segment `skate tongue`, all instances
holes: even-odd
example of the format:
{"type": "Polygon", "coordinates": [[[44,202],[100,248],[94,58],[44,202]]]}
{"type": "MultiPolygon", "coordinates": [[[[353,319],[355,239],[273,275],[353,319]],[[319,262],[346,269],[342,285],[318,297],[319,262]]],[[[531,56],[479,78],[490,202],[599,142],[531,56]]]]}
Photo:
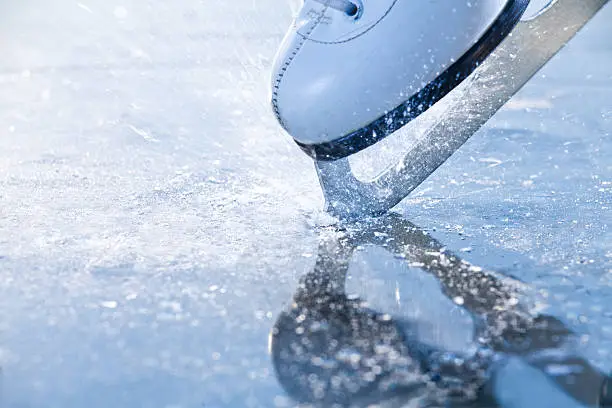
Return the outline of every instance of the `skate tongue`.
{"type": "Polygon", "coordinates": [[[314,41],[326,43],[336,43],[345,42],[358,37],[373,27],[387,15],[392,7],[396,4],[398,0],[377,0],[367,4],[367,7],[356,8],[355,5],[361,1],[335,0],[306,0],[295,22],[297,31],[301,36],[314,41]],[[344,12],[338,10],[345,7],[344,12]]]}

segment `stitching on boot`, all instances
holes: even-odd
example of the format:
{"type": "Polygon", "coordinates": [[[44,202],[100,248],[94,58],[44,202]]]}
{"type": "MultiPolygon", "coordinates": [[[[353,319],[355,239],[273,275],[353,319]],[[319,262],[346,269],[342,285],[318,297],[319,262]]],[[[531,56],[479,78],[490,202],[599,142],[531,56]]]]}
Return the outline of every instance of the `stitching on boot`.
{"type": "Polygon", "coordinates": [[[325,7],[321,12],[321,13],[310,29],[303,35],[299,35],[300,39],[296,46],[293,49],[290,54],[283,63],[274,81],[272,96],[272,108],[276,118],[282,128],[288,131],[286,124],[282,118],[279,110],[278,101],[280,87],[285,74],[298,53],[310,35],[319,24],[329,7],[325,7]]]}

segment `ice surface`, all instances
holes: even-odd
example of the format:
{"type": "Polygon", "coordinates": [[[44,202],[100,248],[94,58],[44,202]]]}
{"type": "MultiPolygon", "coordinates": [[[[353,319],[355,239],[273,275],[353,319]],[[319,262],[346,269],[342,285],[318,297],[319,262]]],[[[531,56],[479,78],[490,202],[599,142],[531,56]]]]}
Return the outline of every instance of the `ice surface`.
{"type": "MultiPolygon", "coordinates": [[[[275,374],[268,348],[269,335],[281,311],[289,309],[300,279],[314,269],[319,250],[322,198],[312,163],[276,125],[268,104],[268,69],[297,2],[260,1],[59,1],[25,0],[0,5],[0,364],[2,368],[0,406],[10,408],[293,406],[275,374]]],[[[579,350],[595,369],[612,371],[612,235],[609,225],[612,220],[612,42],[612,8],[608,7],[482,130],[397,209],[401,216],[434,236],[446,249],[479,266],[523,281],[530,305],[558,318],[579,335],[579,350]]],[[[378,312],[414,321],[428,341],[453,350],[469,347],[472,326],[462,309],[452,304],[418,262],[386,251],[377,243],[365,245],[353,258],[347,282],[348,292],[359,294],[378,312]]],[[[531,369],[514,364],[502,376],[503,391],[527,402],[535,384],[517,380],[531,369]]],[[[541,400],[568,401],[559,387],[537,388],[541,400]]],[[[402,236],[398,229],[376,233],[402,236]]]]}

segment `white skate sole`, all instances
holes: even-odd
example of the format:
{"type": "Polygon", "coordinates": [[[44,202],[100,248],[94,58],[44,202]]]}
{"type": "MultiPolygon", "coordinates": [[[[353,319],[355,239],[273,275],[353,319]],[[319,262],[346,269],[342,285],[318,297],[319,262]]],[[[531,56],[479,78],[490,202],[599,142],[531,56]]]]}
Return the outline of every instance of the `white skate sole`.
{"type": "Polygon", "coordinates": [[[399,203],[424,181],[476,132],[516,93],[606,4],[609,0],[554,0],[529,20],[519,22],[509,35],[465,81],[449,94],[449,106],[445,106],[445,113],[427,129],[425,134],[405,156],[370,181],[362,183],[353,173],[347,157],[333,161],[314,160],[325,199],[325,211],[339,218],[358,218],[383,214],[399,203]],[[452,94],[460,94],[461,97],[452,98],[452,94]]]}

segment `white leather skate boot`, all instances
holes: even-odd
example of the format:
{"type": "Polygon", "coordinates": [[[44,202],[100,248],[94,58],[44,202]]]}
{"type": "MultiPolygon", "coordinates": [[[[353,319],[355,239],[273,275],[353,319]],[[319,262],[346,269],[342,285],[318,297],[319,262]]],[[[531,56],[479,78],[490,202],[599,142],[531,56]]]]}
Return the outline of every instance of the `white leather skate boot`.
{"type": "Polygon", "coordinates": [[[276,118],[304,151],[313,157],[325,198],[327,211],[340,218],[355,218],[383,214],[401,201],[443,163],[486,122],[582,28],[610,0],[537,0],[529,17],[522,17],[531,0],[306,0],[283,42],[273,67],[271,101],[276,118]],[[376,143],[423,113],[455,88],[454,96],[445,104],[444,117],[430,121],[425,133],[403,157],[372,180],[365,182],[355,178],[347,157],[376,143]]]}
{"type": "Polygon", "coordinates": [[[339,159],[369,146],[410,121],[440,99],[471,73],[503,39],[519,20],[529,0],[306,0],[277,56],[273,77],[272,104],[278,121],[305,151],[317,159],[339,159]]]}

